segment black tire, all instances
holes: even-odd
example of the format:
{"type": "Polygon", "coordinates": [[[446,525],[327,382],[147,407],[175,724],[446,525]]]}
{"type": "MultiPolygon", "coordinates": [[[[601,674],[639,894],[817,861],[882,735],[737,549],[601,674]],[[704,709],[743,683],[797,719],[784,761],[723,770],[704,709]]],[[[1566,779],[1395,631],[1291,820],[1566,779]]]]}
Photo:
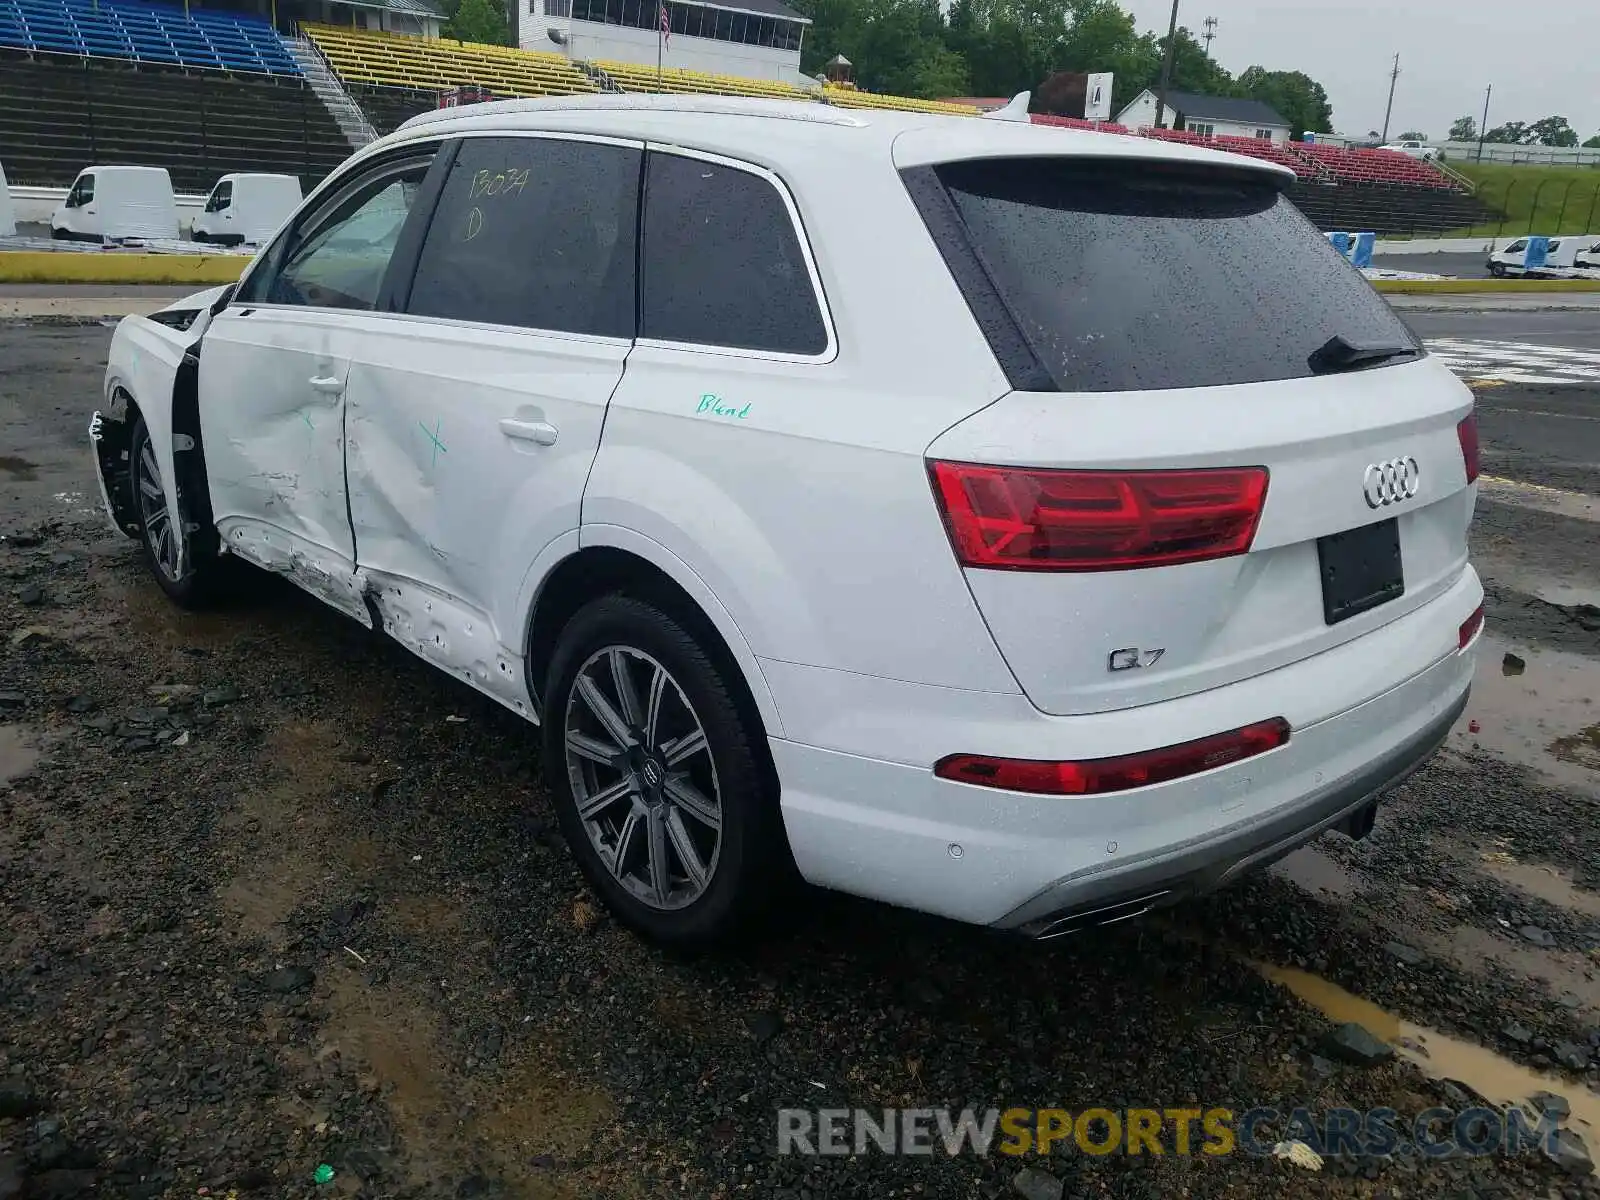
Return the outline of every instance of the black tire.
{"type": "MultiPolygon", "coordinates": [[[[204,608],[215,602],[224,592],[225,564],[214,548],[214,539],[197,538],[190,528],[193,506],[181,457],[177,457],[178,520],[166,522],[172,535],[183,540],[183,573],[175,574],[168,568],[172,560],[169,546],[163,543],[162,521],[151,519],[153,499],[147,504],[143,486],[150,481],[150,464],[155,461],[149,432],[141,415],[136,421],[131,438],[128,476],[129,510],[138,516],[142,553],[154,579],[171,600],[184,608],[204,608]]],[[[159,487],[159,466],[155,469],[155,481],[159,487]]]]}
{"type": "MultiPolygon", "coordinates": [[[[619,921],[654,942],[681,949],[701,949],[740,941],[767,927],[771,916],[793,893],[797,879],[782,826],[777,780],[766,749],[764,733],[739,680],[729,678],[719,661],[727,655],[710,651],[672,614],[643,599],[612,593],[592,601],[572,617],[558,638],[543,695],[544,773],[565,838],[592,888],[619,921]],[[579,811],[575,789],[588,789],[582,775],[597,769],[568,754],[568,722],[594,716],[584,701],[572,698],[580,671],[611,648],[621,648],[640,672],[636,681],[653,681],[655,668],[663,668],[690,721],[696,721],[703,732],[721,816],[715,858],[700,892],[680,907],[664,908],[645,902],[608,866],[579,811]]],[[[641,790],[638,798],[617,802],[623,808],[650,804],[643,770],[633,775],[641,790]]],[[[667,772],[674,780],[687,779],[706,766],[702,758],[699,767],[667,772]]],[[[670,811],[664,792],[656,790],[654,803],[670,811]]],[[[677,824],[693,825],[681,809],[677,824]]],[[[692,883],[685,868],[682,880],[687,891],[692,883]]]]}
{"type": "Polygon", "coordinates": [[[51,236],[52,240],[66,240],[68,237],[67,231],[51,225],[51,236]]]}
{"type": "Polygon", "coordinates": [[[1500,278],[1506,276],[1506,270],[1503,264],[1497,263],[1490,263],[1489,268],[1490,272],[1493,277],[1500,278]]]}
{"type": "Polygon", "coordinates": [[[207,243],[210,239],[208,234],[203,231],[191,230],[190,241],[197,243],[207,243]]]}

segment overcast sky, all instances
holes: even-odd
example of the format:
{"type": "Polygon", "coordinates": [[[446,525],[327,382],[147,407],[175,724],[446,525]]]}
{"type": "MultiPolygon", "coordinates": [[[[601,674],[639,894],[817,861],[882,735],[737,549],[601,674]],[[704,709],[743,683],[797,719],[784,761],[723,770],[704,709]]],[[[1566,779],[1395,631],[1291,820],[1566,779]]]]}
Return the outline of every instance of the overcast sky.
{"type": "MultiPolygon", "coordinates": [[[[1303,70],[1328,89],[1336,132],[1354,136],[1381,129],[1393,55],[1400,53],[1400,69],[1389,135],[1413,129],[1443,139],[1452,120],[1462,115],[1482,116],[1485,86],[1493,83],[1489,127],[1511,120],[1533,121],[1552,114],[1565,115],[1584,141],[1600,131],[1600,59],[1594,46],[1600,7],[1594,0],[1526,0],[1512,5],[1486,0],[1181,0],[1178,22],[1200,36],[1205,16],[1219,20],[1212,55],[1235,76],[1254,63],[1270,69],[1303,70]]],[[[1170,14],[1170,0],[1119,0],[1143,30],[1165,34],[1170,14]]]]}

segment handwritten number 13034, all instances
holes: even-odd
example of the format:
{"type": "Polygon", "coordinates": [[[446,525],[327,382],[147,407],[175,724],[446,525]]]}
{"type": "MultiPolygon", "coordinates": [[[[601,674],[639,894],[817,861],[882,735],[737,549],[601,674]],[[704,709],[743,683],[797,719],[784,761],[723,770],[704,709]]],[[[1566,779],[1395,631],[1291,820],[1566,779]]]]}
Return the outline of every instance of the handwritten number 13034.
{"type": "MultiPolygon", "coordinates": [[[[531,169],[511,169],[495,172],[480,169],[474,176],[469,194],[470,200],[485,196],[508,196],[521,193],[529,181],[531,169]]],[[[475,205],[468,211],[464,240],[473,240],[482,230],[484,218],[482,208],[475,205]]]]}

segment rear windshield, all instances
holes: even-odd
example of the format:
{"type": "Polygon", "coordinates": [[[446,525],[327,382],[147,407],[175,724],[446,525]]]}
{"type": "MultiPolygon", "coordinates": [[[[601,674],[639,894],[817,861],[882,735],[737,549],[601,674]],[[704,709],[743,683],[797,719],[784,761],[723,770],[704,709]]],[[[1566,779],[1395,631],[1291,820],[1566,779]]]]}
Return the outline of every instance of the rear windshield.
{"type": "MultiPolygon", "coordinates": [[[[1337,335],[1352,344],[1419,348],[1409,331],[1367,283],[1273,184],[1238,176],[1062,159],[999,159],[946,164],[934,169],[979,259],[1026,342],[1059,389],[1066,391],[1158,390],[1279,380],[1312,375],[1311,354],[1337,335]]],[[[1404,353],[1386,363],[1410,361],[1404,353]]]]}

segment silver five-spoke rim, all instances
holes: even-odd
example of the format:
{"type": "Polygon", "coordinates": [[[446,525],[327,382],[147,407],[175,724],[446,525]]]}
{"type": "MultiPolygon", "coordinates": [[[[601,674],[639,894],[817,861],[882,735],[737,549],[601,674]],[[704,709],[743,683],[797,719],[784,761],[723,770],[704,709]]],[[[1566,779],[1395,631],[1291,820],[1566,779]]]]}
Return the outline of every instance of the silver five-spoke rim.
{"type": "Polygon", "coordinates": [[[174,582],[178,580],[179,555],[178,536],[162,487],[160,471],[150,442],[147,438],[141,444],[134,471],[134,477],[146,540],[157,567],[166,578],[174,582]]]}
{"type": "Polygon", "coordinates": [[[578,670],[565,710],[565,757],[574,800],[590,842],[612,876],[638,900],[657,910],[687,907],[702,895],[716,871],[721,842],[723,812],[719,782],[702,723],[672,674],[650,655],[633,647],[613,645],[594,652],[578,670]]]}

